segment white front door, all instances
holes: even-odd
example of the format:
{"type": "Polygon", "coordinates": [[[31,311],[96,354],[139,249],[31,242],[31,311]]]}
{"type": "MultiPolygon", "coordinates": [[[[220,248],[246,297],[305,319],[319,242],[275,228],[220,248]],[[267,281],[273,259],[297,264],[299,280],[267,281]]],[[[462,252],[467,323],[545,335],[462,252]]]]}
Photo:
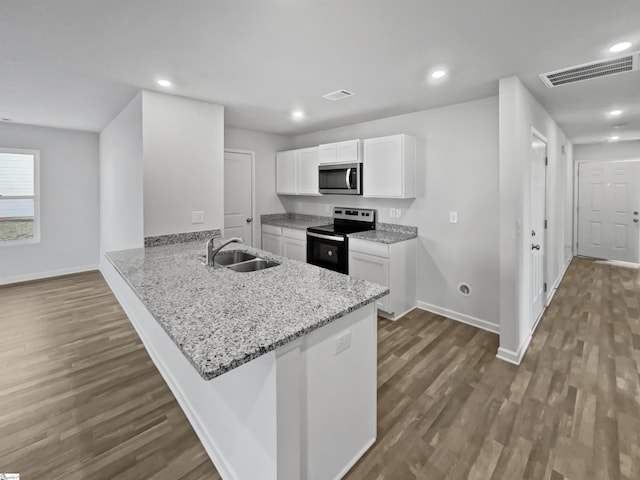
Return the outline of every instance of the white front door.
{"type": "Polygon", "coordinates": [[[579,163],[578,227],[578,254],[584,256],[629,262],[640,263],[639,227],[640,197],[640,161],[604,162],[579,163]]]}
{"type": "Polygon", "coordinates": [[[546,167],[547,147],[546,142],[532,133],[531,142],[531,170],[532,174],[531,191],[531,248],[530,252],[531,260],[531,291],[532,307],[530,320],[532,329],[545,308],[544,267],[545,241],[545,211],[546,189],[546,167]]]}
{"type": "Polygon", "coordinates": [[[252,212],[253,180],[253,161],[251,152],[224,151],[224,237],[229,238],[235,236],[243,237],[245,245],[253,245],[252,234],[253,216],[252,212]]]}

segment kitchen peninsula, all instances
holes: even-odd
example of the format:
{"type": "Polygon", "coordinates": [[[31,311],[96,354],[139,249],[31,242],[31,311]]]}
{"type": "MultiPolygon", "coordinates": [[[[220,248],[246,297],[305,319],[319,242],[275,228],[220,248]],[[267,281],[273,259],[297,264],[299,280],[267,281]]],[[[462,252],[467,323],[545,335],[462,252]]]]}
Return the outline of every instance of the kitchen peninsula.
{"type": "Polygon", "coordinates": [[[376,317],[375,300],[389,293],[384,287],[234,243],[223,250],[241,249],[281,265],[253,272],[236,272],[224,267],[208,267],[201,264],[205,245],[201,240],[107,253],[102,271],[140,336],[152,359],[167,382],[223,478],[244,479],[340,479],[376,439],[376,317]]]}

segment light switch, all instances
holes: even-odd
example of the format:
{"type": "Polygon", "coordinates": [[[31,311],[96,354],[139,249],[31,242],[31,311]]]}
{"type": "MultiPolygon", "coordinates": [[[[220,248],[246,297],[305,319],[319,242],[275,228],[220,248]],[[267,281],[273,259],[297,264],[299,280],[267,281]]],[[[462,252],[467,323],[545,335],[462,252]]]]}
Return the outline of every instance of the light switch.
{"type": "Polygon", "coordinates": [[[449,213],[449,219],[450,223],[454,224],[458,222],[458,217],[457,212],[453,211],[449,213]]]}

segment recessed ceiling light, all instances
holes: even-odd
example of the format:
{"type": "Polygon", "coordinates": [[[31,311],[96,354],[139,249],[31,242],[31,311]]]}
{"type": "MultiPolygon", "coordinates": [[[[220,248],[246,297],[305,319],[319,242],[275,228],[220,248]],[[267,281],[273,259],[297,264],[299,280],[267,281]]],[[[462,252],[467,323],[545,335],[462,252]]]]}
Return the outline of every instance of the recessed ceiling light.
{"type": "Polygon", "coordinates": [[[442,70],[436,70],[431,73],[431,77],[434,79],[440,79],[446,76],[447,75],[446,71],[442,70]]]}
{"type": "Polygon", "coordinates": [[[620,137],[616,135],[612,136],[608,138],[612,141],[616,141],[619,140],[620,137]]]}
{"type": "Polygon", "coordinates": [[[609,112],[609,115],[614,116],[618,116],[622,114],[622,111],[620,110],[613,110],[609,112]]]}
{"type": "Polygon", "coordinates": [[[304,118],[305,115],[303,111],[299,110],[296,110],[291,113],[292,118],[296,120],[300,120],[304,118]]]}
{"type": "Polygon", "coordinates": [[[610,47],[609,51],[615,53],[624,51],[631,47],[631,42],[623,42],[615,44],[611,47],[610,47]]]}
{"type": "Polygon", "coordinates": [[[166,79],[158,79],[157,82],[158,85],[162,87],[170,87],[172,84],[172,82],[166,79]]]}

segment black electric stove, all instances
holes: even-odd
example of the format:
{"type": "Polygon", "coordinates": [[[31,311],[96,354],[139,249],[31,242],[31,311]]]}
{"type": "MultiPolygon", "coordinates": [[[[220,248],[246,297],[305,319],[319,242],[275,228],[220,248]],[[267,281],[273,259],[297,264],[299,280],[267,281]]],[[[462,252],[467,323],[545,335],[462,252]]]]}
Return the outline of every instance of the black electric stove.
{"type": "Polygon", "coordinates": [[[335,221],[331,224],[307,228],[307,263],[312,264],[342,273],[348,274],[348,234],[375,229],[376,221],[376,210],[341,207],[334,207],[333,220],[335,221]]]}

